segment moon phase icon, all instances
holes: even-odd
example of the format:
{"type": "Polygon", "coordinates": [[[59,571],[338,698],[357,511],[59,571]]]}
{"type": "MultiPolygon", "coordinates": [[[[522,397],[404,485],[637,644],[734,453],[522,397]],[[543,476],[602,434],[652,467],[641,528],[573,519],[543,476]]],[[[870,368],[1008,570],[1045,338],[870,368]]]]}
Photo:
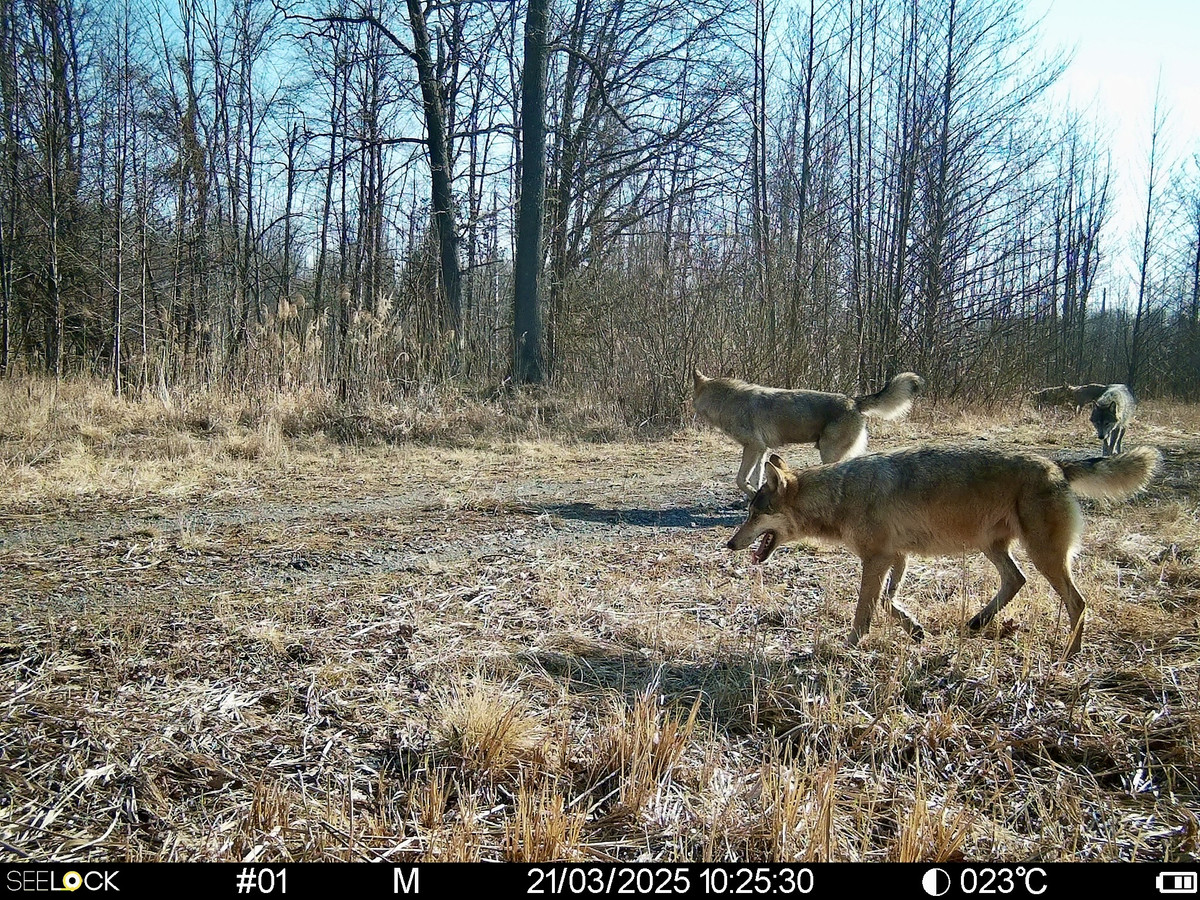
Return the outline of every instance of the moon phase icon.
{"type": "Polygon", "coordinates": [[[927,894],[934,897],[939,897],[947,893],[951,885],[951,879],[948,873],[940,868],[931,868],[922,876],[922,887],[927,894]]]}

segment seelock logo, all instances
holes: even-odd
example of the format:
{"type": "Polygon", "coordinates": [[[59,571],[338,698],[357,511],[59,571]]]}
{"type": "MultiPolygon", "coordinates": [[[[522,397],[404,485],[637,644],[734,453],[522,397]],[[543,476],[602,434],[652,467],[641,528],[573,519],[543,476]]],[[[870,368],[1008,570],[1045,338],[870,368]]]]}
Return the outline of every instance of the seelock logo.
{"type": "Polygon", "coordinates": [[[6,872],[5,888],[10,892],[28,893],[73,892],[81,889],[91,892],[121,891],[115,880],[120,870],[90,870],[82,873],[72,870],[61,874],[53,870],[39,869],[23,869],[6,872]]]}

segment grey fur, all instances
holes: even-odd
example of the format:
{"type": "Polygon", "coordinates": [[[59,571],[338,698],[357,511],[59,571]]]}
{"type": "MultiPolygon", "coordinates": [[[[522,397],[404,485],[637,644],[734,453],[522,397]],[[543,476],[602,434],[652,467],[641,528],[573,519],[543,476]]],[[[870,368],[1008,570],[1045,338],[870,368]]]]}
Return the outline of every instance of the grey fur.
{"type": "Polygon", "coordinates": [[[1072,385],[1066,384],[1037,390],[1032,392],[1032,398],[1037,405],[1073,405],[1077,412],[1084,407],[1094,403],[1110,386],[1109,384],[1092,383],[1083,385],[1072,385]]]}
{"type": "Polygon", "coordinates": [[[738,486],[748,496],[753,496],[761,483],[763,464],[770,450],[795,443],[815,443],[823,463],[832,463],[858,455],[866,449],[867,437],[865,417],[896,418],[909,411],[915,394],[924,386],[924,379],[912,372],[898,374],[879,392],[854,398],[839,393],[771,388],[728,378],[708,378],[697,370],[694,374],[694,408],[700,417],[743,445],[743,456],[737,479],[738,486]]]}
{"type": "Polygon", "coordinates": [[[1137,404],[1129,388],[1123,384],[1112,384],[1097,399],[1090,418],[1101,444],[1104,457],[1121,453],[1124,435],[1132,419],[1137,404]]]}

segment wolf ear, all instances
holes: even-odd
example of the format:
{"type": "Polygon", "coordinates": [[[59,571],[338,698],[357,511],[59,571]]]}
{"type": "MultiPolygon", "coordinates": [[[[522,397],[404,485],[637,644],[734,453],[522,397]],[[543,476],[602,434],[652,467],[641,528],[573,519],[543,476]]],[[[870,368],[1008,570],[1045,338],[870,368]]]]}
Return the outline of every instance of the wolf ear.
{"type": "Polygon", "coordinates": [[[705,376],[696,368],[693,373],[694,385],[694,390],[698,391],[709,379],[705,376]]]}
{"type": "Polygon", "coordinates": [[[782,460],[776,455],[772,455],[763,468],[763,473],[764,477],[763,486],[772,492],[778,491],[783,478],[783,472],[777,463],[782,465],[782,460]]]}
{"type": "Polygon", "coordinates": [[[772,453],[770,456],[768,462],[782,473],[789,471],[789,468],[782,458],[777,454],[772,453]]]}

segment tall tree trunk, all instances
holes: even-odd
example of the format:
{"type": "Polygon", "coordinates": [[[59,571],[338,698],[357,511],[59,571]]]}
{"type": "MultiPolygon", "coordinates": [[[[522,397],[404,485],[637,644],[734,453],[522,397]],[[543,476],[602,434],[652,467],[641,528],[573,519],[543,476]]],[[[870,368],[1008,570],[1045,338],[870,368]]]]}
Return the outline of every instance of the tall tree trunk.
{"type": "MultiPolygon", "coordinates": [[[[318,329],[324,317],[326,303],[324,286],[328,252],[329,226],[333,202],[332,196],[335,172],[338,163],[337,142],[338,138],[340,70],[341,51],[335,39],[334,44],[335,65],[330,79],[331,99],[329,123],[329,136],[330,140],[328,162],[325,171],[324,189],[320,217],[317,257],[313,280],[312,317],[318,329]]],[[[327,349],[325,363],[325,374],[327,378],[333,373],[327,349]]],[[[301,326],[301,351],[305,348],[307,330],[301,326]]],[[[326,331],[326,340],[332,335],[334,329],[330,328],[326,331]]]]}
{"type": "Polygon", "coordinates": [[[523,160],[514,279],[514,379],[519,383],[540,383],[545,373],[541,334],[538,280],[541,266],[544,201],[545,138],[546,38],[548,0],[529,0],[524,37],[524,65],[522,77],[522,130],[523,160]]]}
{"type": "Polygon", "coordinates": [[[406,0],[413,36],[413,57],[417,67],[424,109],[431,174],[431,189],[435,231],[438,239],[441,277],[444,298],[443,323],[448,332],[452,333],[451,352],[456,361],[463,341],[461,296],[462,290],[457,227],[453,203],[451,167],[441,90],[435,71],[430,46],[430,39],[420,0],[406,0]]]}
{"type": "Polygon", "coordinates": [[[1130,346],[1126,384],[1134,391],[1140,373],[1146,328],[1149,315],[1149,299],[1148,295],[1150,262],[1152,253],[1155,218],[1154,198],[1157,185],[1157,151],[1159,135],[1163,126],[1163,120],[1160,111],[1160,97],[1156,94],[1153,116],[1152,133],[1149,153],[1146,204],[1146,212],[1144,221],[1142,250],[1140,259],[1137,301],[1130,346]]]}
{"type": "Polygon", "coordinates": [[[750,155],[752,200],[751,219],[753,254],[757,299],[768,303],[770,339],[774,345],[776,338],[774,307],[768,295],[768,274],[769,258],[767,213],[766,132],[767,123],[766,100],[766,39],[768,27],[765,0],[754,0],[754,33],[752,43],[752,61],[753,69],[751,127],[751,150],[750,155]]]}
{"type": "Polygon", "coordinates": [[[130,11],[127,3],[124,8],[123,28],[118,29],[121,59],[116,115],[114,222],[116,243],[112,317],[112,340],[111,344],[112,386],[114,396],[121,397],[123,393],[122,348],[125,237],[124,216],[127,165],[129,154],[129,123],[132,105],[130,78],[130,11]]]}
{"type": "Polygon", "coordinates": [[[5,153],[3,161],[2,208],[0,212],[0,377],[10,372],[12,348],[12,325],[14,304],[15,264],[18,241],[16,236],[19,180],[18,170],[19,146],[20,99],[17,86],[18,44],[16,37],[15,0],[4,0],[0,12],[0,102],[3,108],[3,137],[5,153]]]}
{"type": "Polygon", "coordinates": [[[280,348],[280,357],[278,379],[278,389],[283,390],[287,355],[286,341],[288,321],[296,320],[303,334],[303,324],[299,319],[299,311],[292,302],[293,248],[293,228],[292,221],[294,204],[297,146],[299,139],[299,125],[295,124],[289,131],[286,148],[287,159],[281,282],[278,309],[280,348]]]}
{"type": "Polygon", "coordinates": [[[811,178],[812,144],[812,111],[815,58],[815,0],[810,0],[807,53],[804,76],[803,116],[800,187],[797,201],[795,250],[794,254],[792,294],[789,322],[789,340],[798,343],[799,327],[802,317],[802,306],[806,299],[813,303],[812,279],[805,276],[805,268],[809,190],[811,178]]]}
{"type": "MultiPolygon", "coordinates": [[[[150,300],[150,287],[151,278],[149,252],[149,218],[148,203],[149,181],[146,162],[144,160],[138,202],[140,272],[140,348],[141,352],[140,371],[140,389],[145,391],[149,383],[148,360],[148,308],[150,300]]],[[[138,159],[134,141],[134,159],[138,159]]]]}
{"type": "Polygon", "coordinates": [[[948,269],[951,249],[947,247],[951,210],[949,175],[950,157],[950,131],[957,72],[954,64],[957,0],[949,0],[946,46],[946,60],[944,72],[940,124],[935,153],[937,164],[933,179],[931,202],[932,206],[932,219],[928,241],[928,255],[925,266],[925,294],[923,311],[922,362],[927,376],[949,374],[936,372],[937,362],[942,355],[939,351],[939,343],[944,337],[944,309],[948,300],[948,269]]]}
{"type": "Polygon", "coordinates": [[[70,199],[78,188],[73,156],[74,128],[71,67],[76,60],[68,54],[66,42],[71,35],[70,8],[49,3],[40,8],[39,22],[41,43],[39,49],[42,80],[43,152],[42,156],[46,203],[44,212],[47,231],[45,321],[45,362],[47,370],[59,379],[64,373],[65,339],[65,297],[63,269],[65,233],[68,228],[70,199]]]}
{"type": "MultiPolygon", "coordinates": [[[[580,137],[583,129],[576,121],[576,108],[580,86],[585,25],[591,8],[585,0],[575,0],[571,26],[566,36],[568,51],[561,91],[562,98],[553,156],[557,167],[548,203],[550,272],[549,279],[549,303],[545,351],[547,366],[551,371],[562,362],[559,347],[560,334],[568,318],[567,280],[573,263],[568,258],[570,216],[575,202],[574,189],[577,179],[580,137]]],[[[593,73],[593,79],[599,81],[601,73],[593,73]]]]}

